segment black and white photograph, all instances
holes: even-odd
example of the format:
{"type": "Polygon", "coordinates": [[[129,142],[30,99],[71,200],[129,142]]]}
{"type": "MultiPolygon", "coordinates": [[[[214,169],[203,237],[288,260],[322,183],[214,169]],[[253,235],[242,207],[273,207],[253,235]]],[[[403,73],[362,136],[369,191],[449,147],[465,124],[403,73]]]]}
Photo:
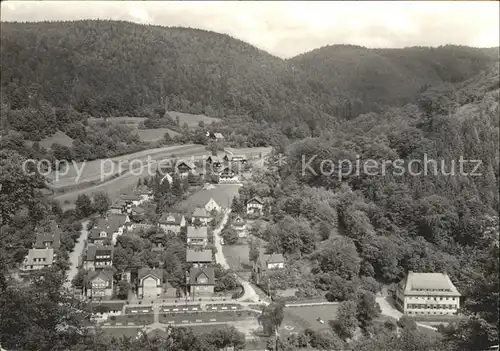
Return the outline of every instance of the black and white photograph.
{"type": "Polygon", "coordinates": [[[0,351],[499,351],[500,69],[500,1],[49,1],[7,0],[0,3],[0,351]]]}

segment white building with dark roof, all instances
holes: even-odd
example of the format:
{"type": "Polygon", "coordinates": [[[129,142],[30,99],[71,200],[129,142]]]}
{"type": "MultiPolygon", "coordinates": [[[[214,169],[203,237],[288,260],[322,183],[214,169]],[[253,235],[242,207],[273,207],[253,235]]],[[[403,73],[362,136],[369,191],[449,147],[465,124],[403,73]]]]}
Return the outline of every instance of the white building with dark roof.
{"type": "Polygon", "coordinates": [[[208,243],[208,234],[207,227],[200,227],[188,226],[187,229],[187,244],[189,245],[200,246],[206,246],[208,243]]]}
{"type": "Polygon", "coordinates": [[[412,315],[444,315],[455,314],[460,307],[460,294],[446,273],[415,273],[410,271],[407,276],[397,285],[396,294],[396,304],[405,314],[412,315]]]}

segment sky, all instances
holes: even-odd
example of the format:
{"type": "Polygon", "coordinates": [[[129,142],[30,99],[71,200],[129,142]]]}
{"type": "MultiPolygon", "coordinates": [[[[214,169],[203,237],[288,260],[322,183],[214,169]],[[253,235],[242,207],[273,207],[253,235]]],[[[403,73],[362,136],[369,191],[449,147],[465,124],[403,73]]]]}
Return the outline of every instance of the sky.
{"type": "Polygon", "coordinates": [[[408,46],[436,46],[450,44],[484,47],[499,46],[500,12],[500,2],[496,1],[445,1],[415,1],[411,2],[393,1],[382,2],[346,1],[317,2],[283,1],[278,2],[266,1],[253,2],[249,1],[38,1],[1,1],[1,21],[34,21],[57,20],[98,19],[124,20],[145,24],[199,28],[227,34],[247,42],[280,57],[286,58],[327,45],[342,44],[360,45],[373,48],[386,47],[398,48],[408,46]]]}

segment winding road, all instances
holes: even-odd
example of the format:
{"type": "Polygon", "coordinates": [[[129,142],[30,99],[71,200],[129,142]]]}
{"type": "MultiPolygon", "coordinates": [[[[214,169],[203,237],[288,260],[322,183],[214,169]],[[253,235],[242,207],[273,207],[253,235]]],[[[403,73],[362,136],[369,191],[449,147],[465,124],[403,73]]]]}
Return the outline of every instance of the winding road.
{"type": "MultiPolygon", "coordinates": [[[[231,211],[229,208],[224,214],[223,218],[221,222],[217,228],[213,230],[214,239],[214,243],[217,249],[216,258],[216,262],[220,264],[223,268],[228,269],[230,268],[226,260],[223,252],[223,248],[221,244],[221,240],[220,233],[228,221],[231,211]]],[[[237,301],[243,302],[248,301],[257,302],[259,301],[259,297],[250,283],[243,279],[237,275],[237,279],[242,286],[244,290],[244,294],[237,301]]]]}
{"type": "Polygon", "coordinates": [[[74,249],[69,255],[69,259],[70,267],[68,271],[68,275],[67,280],[64,286],[69,289],[71,289],[71,281],[76,275],[78,271],[79,260],[80,256],[83,251],[88,235],[87,227],[90,220],[86,220],[82,222],[82,228],[80,236],[78,240],[75,245],[74,249]]]}

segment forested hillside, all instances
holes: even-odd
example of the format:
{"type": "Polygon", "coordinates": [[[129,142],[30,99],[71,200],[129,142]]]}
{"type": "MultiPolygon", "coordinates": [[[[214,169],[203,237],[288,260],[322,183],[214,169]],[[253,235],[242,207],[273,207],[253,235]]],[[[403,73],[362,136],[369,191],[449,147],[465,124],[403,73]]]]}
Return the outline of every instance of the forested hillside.
{"type": "Polygon", "coordinates": [[[484,49],[475,49],[468,47],[447,45],[436,48],[422,47],[410,47],[402,49],[369,49],[364,47],[349,45],[333,45],[317,49],[297,56],[289,60],[291,64],[302,70],[329,91],[347,97],[349,103],[345,115],[349,117],[370,111],[379,111],[387,107],[400,105],[413,101],[419,93],[431,86],[439,85],[444,82],[455,83],[465,80],[478,73],[483,69],[487,63],[497,59],[499,54],[498,48],[484,49]]]}
{"type": "MultiPolygon", "coordinates": [[[[268,200],[267,217],[271,224],[254,232],[268,242],[268,251],[284,253],[289,265],[284,272],[270,273],[275,286],[298,288],[299,297],[324,296],[333,300],[351,300],[361,291],[378,292],[382,284],[398,283],[409,271],[422,272],[447,272],[463,296],[463,312],[476,317],[442,331],[450,349],[426,340],[417,350],[483,350],[498,341],[498,321],[499,155],[499,72],[498,66],[455,86],[445,85],[428,90],[420,95],[416,103],[378,113],[368,113],[340,124],[336,131],[326,131],[322,136],[298,141],[288,147],[286,164],[280,166],[276,159],[273,167],[254,177],[252,184],[239,190],[244,200],[257,195],[268,200]],[[355,167],[358,158],[361,165],[368,160],[376,161],[379,166],[367,174],[362,168],[358,174],[355,167]],[[400,173],[389,163],[383,172],[381,163],[401,159],[407,172],[400,173]],[[461,156],[465,160],[481,160],[480,167],[472,174],[474,165],[466,162],[461,173],[459,163],[461,156]],[[351,160],[354,169],[349,173],[338,164],[342,160],[351,160]],[[430,164],[427,174],[423,173],[425,158],[437,162],[437,170],[430,164]],[[316,159],[310,163],[312,170],[303,166],[316,155],[316,159]],[[325,167],[320,166],[323,160],[329,160],[325,167]]],[[[364,350],[376,341],[368,338],[364,350]]]]}
{"type": "Polygon", "coordinates": [[[165,107],[170,110],[204,114],[214,117],[231,117],[235,115],[246,115],[257,121],[279,122],[286,131],[300,126],[310,135],[331,126],[337,118],[352,117],[382,106],[402,103],[414,98],[417,92],[428,86],[448,81],[454,82],[468,78],[482,69],[491,61],[491,55],[483,50],[463,47],[415,48],[392,50],[372,50],[356,47],[334,47],[320,49],[289,60],[280,59],[241,41],[222,34],[196,29],[162,27],[112,21],[87,21],[70,22],[2,23],[1,42],[1,56],[2,72],[1,83],[3,103],[16,110],[32,107],[38,100],[58,108],[72,106],[77,112],[97,116],[129,115],[145,116],[151,107],[165,107]]]}

